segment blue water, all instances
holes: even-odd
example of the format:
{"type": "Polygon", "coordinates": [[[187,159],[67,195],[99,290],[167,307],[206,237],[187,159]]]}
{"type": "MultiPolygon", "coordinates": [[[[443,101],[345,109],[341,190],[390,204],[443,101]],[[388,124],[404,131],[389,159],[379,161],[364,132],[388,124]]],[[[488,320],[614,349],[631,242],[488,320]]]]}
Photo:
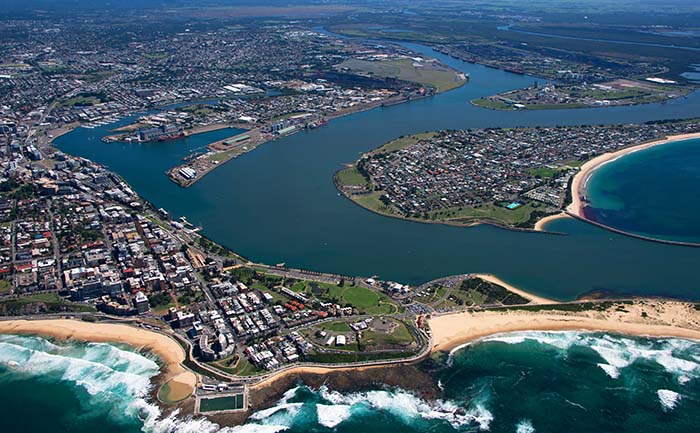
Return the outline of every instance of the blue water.
{"type": "Polygon", "coordinates": [[[289,266],[354,275],[375,276],[415,284],[443,276],[471,272],[493,272],[509,282],[539,294],[558,299],[571,299],[595,289],[619,293],[651,294],[699,299],[700,276],[693,270],[700,257],[700,250],[659,245],[621,236],[575,221],[557,221],[548,227],[569,235],[559,236],[508,231],[488,226],[465,228],[421,224],[376,215],[361,208],[339,195],[331,180],[334,172],[363,153],[401,135],[436,129],[499,126],[622,123],[700,115],[700,93],[663,104],[574,110],[498,112],[471,106],[470,100],[532,83],[532,78],[455,60],[419,45],[405,44],[471,75],[470,82],[458,90],[405,104],[376,109],[332,121],[328,126],[292,135],[264,145],[218,168],[192,187],[183,190],[168,180],[164,170],[180,163],[189,149],[201,147],[230,133],[219,131],[169,142],[146,145],[135,144],[101,143],[99,139],[109,128],[78,129],[55,140],[60,149],[107,165],[131,183],[137,192],[156,205],[205,228],[202,233],[253,260],[268,263],[286,262],[289,266]]]}
{"type": "Polygon", "coordinates": [[[655,238],[678,241],[700,243],[700,169],[700,140],[694,139],[666,144],[635,152],[604,165],[594,172],[585,188],[592,208],[589,212],[595,220],[610,226],[630,232],[655,238]]]}
{"type": "Polygon", "coordinates": [[[151,359],[127,349],[106,344],[58,343],[35,337],[0,336],[0,428],[4,432],[155,432],[159,433],[270,432],[436,432],[608,432],[694,432],[700,420],[700,344],[686,340],[637,338],[572,332],[526,332],[493,337],[455,351],[446,366],[434,373],[442,392],[438,400],[426,400],[409,391],[399,388],[372,387],[356,392],[340,392],[326,388],[312,389],[303,385],[287,390],[282,399],[270,408],[255,412],[244,426],[232,427],[218,426],[204,419],[164,414],[146,398],[151,386],[148,381],[157,373],[157,364],[151,359]]]}

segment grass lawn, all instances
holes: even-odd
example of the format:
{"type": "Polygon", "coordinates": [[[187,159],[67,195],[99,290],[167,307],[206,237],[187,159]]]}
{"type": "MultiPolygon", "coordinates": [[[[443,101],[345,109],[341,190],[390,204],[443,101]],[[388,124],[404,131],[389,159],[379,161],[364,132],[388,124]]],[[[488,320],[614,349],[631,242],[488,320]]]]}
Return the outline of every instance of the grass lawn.
{"type": "Polygon", "coordinates": [[[492,221],[508,225],[516,225],[528,221],[531,213],[535,210],[536,206],[531,203],[527,203],[517,208],[512,210],[493,204],[484,204],[477,207],[473,206],[465,207],[461,210],[455,209],[434,212],[430,214],[430,219],[434,220],[459,223],[467,223],[479,220],[492,221]]]}
{"type": "Polygon", "coordinates": [[[224,369],[219,367],[218,362],[223,362],[225,359],[217,362],[209,364],[228,373],[240,376],[254,376],[262,373],[264,371],[259,369],[252,364],[244,357],[240,357],[237,363],[233,367],[224,369]]]}
{"type": "Polygon", "coordinates": [[[480,98],[471,101],[473,105],[475,105],[484,108],[499,110],[510,110],[515,109],[510,105],[503,102],[494,100],[487,98],[480,98]]]}
{"type": "Polygon", "coordinates": [[[396,213],[393,208],[383,203],[379,198],[384,194],[383,191],[375,191],[368,194],[355,195],[351,197],[352,200],[361,206],[373,211],[384,214],[392,215],[396,213]]]}
{"type": "Polygon", "coordinates": [[[349,303],[361,309],[368,308],[377,305],[379,302],[379,297],[378,293],[368,289],[360,287],[346,289],[343,293],[343,299],[349,303]]]}
{"type": "Polygon", "coordinates": [[[581,103],[566,103],[562,104],[530,104],[526,105],[526,109],[531,110],[538,110],[559,109],[567,109],[582,108],[591,107],[590,105],[581,103]]]}
{"type": "MultiPolygon", "coordinates": [[[[352,285],[346,282],[342,287],[334,284],[320,282],[298,281],[289,287],[290,290],[312,296],[320,300],[330,302],[335,302],[343,306],[349,304],[366,314],[391,314],[399,311],[398,306],[391,301],[386,295],[366,288],[352,285]]],[[[276,293],[270,293],[275,297],[276,293]]]]}
{"type": "Polygon", "coordinates": [[[426,133],[421,133],[407,136],[403,136],[397,139],[391,141],[372,151],[371,154],[375,154],[390,153],[404,148],[414,144],[422,140],[427,139],[434,137],[437,133],[435,132],[424,132],[426,133]]]}
{"type": "Polygon", "coordinates": [[[371,330],[363,332],[362,344],[369,346],[394,345],[402,345],[406,346],[414,342],[414,338],[404,323],[397,321],[398,325],[391,333],[380,332],[371,330]]]}
{"type": "Polygon", "coordinates": [[[0,294],[6,294],[10,292],[12,288],[12,284],[9,280],[0,279],[0,294]]]}
{"type": "Polygon", "coordinates": [[[435,288],[434,287],[430,287],[426,289],[426,295],[420,298],[422,303],[423,302],[427,304],[432,304],[442,299],[447,292],[447,287],[439,286],[435,288]]]}
{"type": "Polygon", "coordinates": [[[366,186],[369,184],[368,179],[363,176],[357,169],[358,168],[354,165],[337,172],[336,177],[338,183],[342,186],[366,186]]]}
{"type": "Polygon", "coordinates": [[[95,311],[94,307],[89,305],[67,301],[62,298],[56,293],[44,293],[40,294],[31,295],[0,301],[3,304],[9,307],[14,306],[21,306],[34,303],[45,303],[48,312],[72,311],[73,312],[90,312],[95,311]]]}
{"type": "Polygon", "coordinates": [[[238,365],[241,360],[238,354],[234,353],[228,357],[215,361],[209,363],[209,365],[225,372],[232,374],[237,374],[238,369],[238,365]]]}
{"type": "Polygon", "coordinates": [[[350,332],[351,329],[346,321],[334,321],[321,324],[319,327],[322,329],[329,331],[342,333],[343,332],[350,332]]]}
{"type": "Polygon", "coordinates": [[[106,98],[101,98],[97,96],[93,95],[78,95],[74,97],[61,102],[58,107],[88,106],[91,106],[106,102],[106,98]]]}
{"type": "Polygon", "coordinates": [[[571,161],[567,161],[563,164],[569,167],[576,168],[581,167],[585,162],[586,161],[573,160],[569,160],[571,161]]]}
{"type": "Polygon", "coordinates": [[[557,174],[558,170],[547,167],[539,167],[537,168],[533,168],[528,170],[529,174],[536,177],[543,178],[551,178],[555,176],[557,174]]]}
{"type": "Polygon", "coordinates": [[[415,67],[413,59],[399,59],[383,61],[370,61],[355,59],[351,59],[342,63],[341,67],[348,68],[356,72],[365,73],[378,77],[389,78],[394,78],[405,81],[412,82],[435,88],[441,92],[450,90],[459,87],[467,81],[459,77],[454,70],[445,67],[435,66],[423,61],[423,67],[415,67]]]}

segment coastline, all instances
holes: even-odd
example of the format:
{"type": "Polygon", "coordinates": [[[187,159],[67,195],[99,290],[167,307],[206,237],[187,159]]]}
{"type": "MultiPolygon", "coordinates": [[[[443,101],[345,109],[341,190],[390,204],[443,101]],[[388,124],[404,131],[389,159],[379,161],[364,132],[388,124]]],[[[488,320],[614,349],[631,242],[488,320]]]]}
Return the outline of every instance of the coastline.
{"type": "Polygon", "coordinates": [[[528,331],[575,331],[604,332],[638,336],[671,337],[700,340],[700,312],[687,302],[655,301],[637,301],[630,303],[613,303],[613,307],[600,311],[596,310],[573,312],[552,309],[548,310],[532,311],[514,309],[503,311],[479,311],[455,313],[429,318],[428,322],[432,332],[431,343],[431,351],[449,351],[461,346],[492,335],[528,331]]]}
{"type": "MultiPolygon", "coordinates": [[[[481,217],[477,217],[467,222],[458,222],[446,220],[428,220],[394,214],[374,209],[361,203],[354,199],[352,194],[348,193],[337,180],[337,175],[343,169],[336,171],[333,177],[334,184],[339,193],[355,205],[375,214],[382,216],[415,223],[424,224],[446,225],[446,226],[467,228],[485,225],[516,232],[537,232],[554,235],[564,235],[564,233],[554,232],[543,229],[538,229],[534,227],[520,227],[508,225],[498,220],[481,217]]],[[[561,213],[553,215],[548,215],[542,219],[546,219],[561,215],[561,213]]]]}
{"type": "Polygon", "coordinates": [[[531,305],[558,304],[561,302],[536,295],[518,288],[504,281],[498,277],[492,274],[474,274],[473,276],[494,284],[499,285],[505,288],[509,291],[529,300],[531,305]]]}
{"type": "Polygon", "coordinates": [[[545,225],[555,220],[570,218],[572,217],[564,211],[562,211],[556,214],[549,215],[540,219],[535,223],[534,227],[534,231],[543,232],[549,232],[545,229],[545,225]]]}
{"type": "Polygon", "coordinates": [[[14,319],[0,321],[0,334],[38,335],[56,338],[62,340],[75,340],[106,343],[123,343],[139,350],[147,350],[157,355],[164,364],[162,372],[162,383],[169,383],[173,393],[181,395],[187,394],[183,399],[192,394],[198,379],[195,373],[185,369],[182,365],[186,358],[185,350],[174,339],[163,334],[123,324],[111,323],[94,323],[68,319],[43,319],[37,320],[14,319]]]}
{"type": "Polygon", "coordinates": [[[669,136],[663,139],[631,146],[612,152],[605,153],[590,160],[583,164],[572,180],[571,189],[572,201],[566,208],[566,212],[585,221],[589,221],[584,215],[584,194],[586,186],[591,177],[595,171],[604,165],[630,154],[653,147],[678,141],[700,138],[700,133],[693,133],[669,136]]]}
{"type": "MultiPolygon", "coordinates": [[[[243,154],[253,151],[258,147],[272,141],[295,134],[304,129],[298,129],[290,134],[271,136],[260,133],[264,126],[260,126],[252,128],[247,127],[247,132],[226,139],[207,144],[208,151],[201,155],[201,158],[208,158],[214,155],[223,155],[222,159],[201,171],[197,170],[194,178],[190,179],[186,179],[179,175],[180,168],[191,168],[193,164],[197,159],[173,167],[166,171],[166,175],[175,183],[183,188],[188,188],[200,180],[218,167],[243,154]],[[236,148],[222,149],[216,149],[216,145],[233,138],[253,132],[257,131],[255,139],[248,144],[252,144],[239,153],[231,152],[236,148]]],[[[360,104],[335,112],[327,113],[324,117],[329,122],[336,119],[377,108],[405,103],[424,98],[432,95],[425,96],[415,96],[411,97],[399,96],[395,96],[382,101],[371,102],[366,104],[360,104]]]]}

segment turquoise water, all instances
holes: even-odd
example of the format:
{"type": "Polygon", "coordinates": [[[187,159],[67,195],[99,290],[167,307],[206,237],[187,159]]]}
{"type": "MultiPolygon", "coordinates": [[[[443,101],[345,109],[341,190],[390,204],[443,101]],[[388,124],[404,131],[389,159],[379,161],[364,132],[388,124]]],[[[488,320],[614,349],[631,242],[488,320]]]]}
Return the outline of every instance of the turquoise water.
{"type": "Polygon", "coordinates": [[[700,243],[700,145],[700,140],[694,139],[666,144],[635,152],[604,165],[594,172],[586,187],[586,192],[591,202],[591,208],[587,211],[587,215],[598,222],[633,233],[668,240],[700,243]]]}
{"type": "Polygon", "coordinates": [[[286,262],[290,266],[353,275],[378,275],[382,278],[415,284],[443,276],[472,272],[490,272],[517,286],[554,299],[571,299],[590,291],[599,290],[617,293],[651,294],[700,299],[700,276],[693,270],[700,259],[699,249],[674,247],[627,238],[575,221],[557,221],[548,227],[569,235],[559,236],[508,231],[488,226],[465,228],[421,224],[379,216],[357,206],[339,194],[332,182],[333,173],[365,152],[401,135],[436,129],[499,126],[621,123],[700,115],[700,94],[662,104],[575,110],[498,112],[471,106],[471,99],[531,84],[534,79],[452,59],[419,45],[408,46],[470,74],[470,83],[457,90],[405,104],[371,110],[332,121],[328,126],[292,135],[264,145],[218,168],[192,187],[183,190],[168,180],[164,173],[191,150],[230,134],[220,131],[163,143],[139,144],[102,143],[98,140],[109,128],[78,129],[55,140],[60,149],[107,165],[131,183],[137,192],[156,205],[203,227],[206,235],[253,260],[268,263],[286,262]]]}
{"type": "Polygon", "coordinates": [[[311,389],[301,385],[288,391],[276,405],[253,414],[247,425],[230,428],[215,425],[201,418],[162,415],[157,407],[147,402],[148,380],[157,373],[157,364],[151,359],[122,348],[106,344],[57,343],[34,337],[0,336],[0,426],[3,432],[70,432],[95,431],[95,425],[102,432],[279,432],[434,432],[635,432],[696,432],[700,416],[700,343],[685,340],[634,338],[596,333],[558,332],[527,332],[493,337],[453,352],[449,365],[435,374],[443,393],[438,400],[428,401],[400,388],[373,388],[351,393],[343,393],[325,388],[311,389]]]}

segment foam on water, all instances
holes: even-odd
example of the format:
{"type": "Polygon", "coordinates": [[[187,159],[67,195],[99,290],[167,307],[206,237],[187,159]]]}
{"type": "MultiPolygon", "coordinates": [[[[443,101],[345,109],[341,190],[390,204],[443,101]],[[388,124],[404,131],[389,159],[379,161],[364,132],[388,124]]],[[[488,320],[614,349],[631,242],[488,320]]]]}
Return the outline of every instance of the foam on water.
{"type": "Polygon", "coordinates": [[[582,334],[576,332],[562,331],[551,331],[545,332],[543,331],[527,332],[517,332],[497,335],[485,338],[480,341],[485,342],[502,342],[508,344],[521,344],[529,340],[554,347],[563,350],[567,350],[573,345],[579,342],[582,334]]]}
{"type": "Polygon", "coordinates": [[[516,428],[516,433],[535,433],[535,430],[530,420],[525,419],[517,423],[516,428]]]}
{"type": "Polygon", "coordinates": [[[657,391],[658,397],[664,411],[669,411],[673,410],[681,398],[681,395],[674,391],[665,389],[661,389],[657,391]]]}
{"type": "Polygon", "coordinates": [[[486,407],[484,402],[474,402],[466,408],[450,401],[438,400],[434,402],[428,402],[419,398],[410,392],[402,390],[376,390],[345,394],[329,390],[323,386],[319,391],[322,398],[336,405],[346,405],[352,407],[356,406],[386,411],[406,422],[410,422],[416,419],[431,419],[444,420],[452,424],[455,428],[467,425],[477,425],[480,430],[488,430],[494,416],[486,407]]]}
{"type": "Polygon", "coordinates": [[[338,405],[334,405],[316,404],[318,423],[329,428],[333,428],[340,424],[351,416],[351,406],[342,404],[338,405]]]}
{"type": "Polygon", "coordinates": [[[67,381],[85,390],[91,398],[90,406],[110,408],[110,416],[142,420],[144,433],[213,433],[219,431],[219,427],[203,418],[178,418],[178,410],[164,418],[158,406],[149,403],[146,399],[152,389],[151,378],[159,373],[159,366],[151,357],[104,343],[75,343],[57,344],[39,337],[0,335],[0,363],[16,365],[11,374],[24,374],[34,376],[50,377],[60,381],[67,381]]]}
{"type": "MultiPolygon", "coordinates": [[[[433,420],[461,431],[488,431],[495,419],[489,408],[493,390],[484,388],[464,402],[448,400],[426,401],[403,389],[387,389],[342,393],[322,387],[316,392],[304,386],[289,389],[273,407],[253,413],[246,425],[222,428],[204,418],[182,417],[177,410],[165,416],[157,406],[146,401],[152,389],[151,380],[160,370],[155,359],[118,346],[100,343],[56,343],[36,337],[0,336],[0,364],[14,366],[9,372],[50,378],[71,383],[87,391],[90,406],[109,408],[109,417],[125,417],[141,420],[143,431],[149,433],[276,433],[290,429],[301,430],[324,428],[334,429],[349,420],[370,413],[382,412],[407,425],[433,420]]],[[[625,369],[640,360],[652,361],[674,376],[681,385],[700,378],[700,343],[674,339],[636,339],[582,332],[528,332],[490,337],[482,342],[500,342],[513,345],[534,342],[556,348],[566,354],[574,346],[592,348],[604,362],[596,363],[611,379],[618,379],[625,369]]],[[[664,411],[674,411],[682,395],[668,389],[658,389],[657,397],[664,411]]],[[[513,427],[517,433],[533,433],[535,429],[529,419],[522,419],[513,427]]]]}
{"type": "Polygon", "coordinates": [[[597,363],[597,366],[604,370],[607,375],[613,379],[615,379],[619,378],[620,374],[619,369],[616,367],[608,364],[602,363],[597,363]]]}
{"type": "Polygon", "coordinates": [[[298,414],[304,403],[282,403],[267,409],[262,410],[255,413],[249,417],[253,420],[267,420],[273,417],[279,419],[286,421],[292,421],[294,417],[298,414]]]}
{"type": "Polygon", "coordinates": [[[275,433],[286,430],[290,427],[284,426],[272,425],[250,424],[246,424],[244,425],[237,426],[230,428],[225,428],[220,431],[220,433],[275,433]]]}
{"type": "Polygon", "coordinates": [[[574,331],[551,332],[537,331],[508,333],[485,338],[479,342],[499,342],[514,345],[530,342],[534,342],[559,349],[565,353],[574,346],[587,347],[595,351],[605,362],[596,364],[612,379],[619,378],[621,371],[639,360],[653,361],[664,368],[668,372],[677,376],[679,383],[685,383],[694,378],[700,378],[700,343],[688,340],[670,338],[653,340],[641,339],[635,339],[614,335],[574,331]]]}

